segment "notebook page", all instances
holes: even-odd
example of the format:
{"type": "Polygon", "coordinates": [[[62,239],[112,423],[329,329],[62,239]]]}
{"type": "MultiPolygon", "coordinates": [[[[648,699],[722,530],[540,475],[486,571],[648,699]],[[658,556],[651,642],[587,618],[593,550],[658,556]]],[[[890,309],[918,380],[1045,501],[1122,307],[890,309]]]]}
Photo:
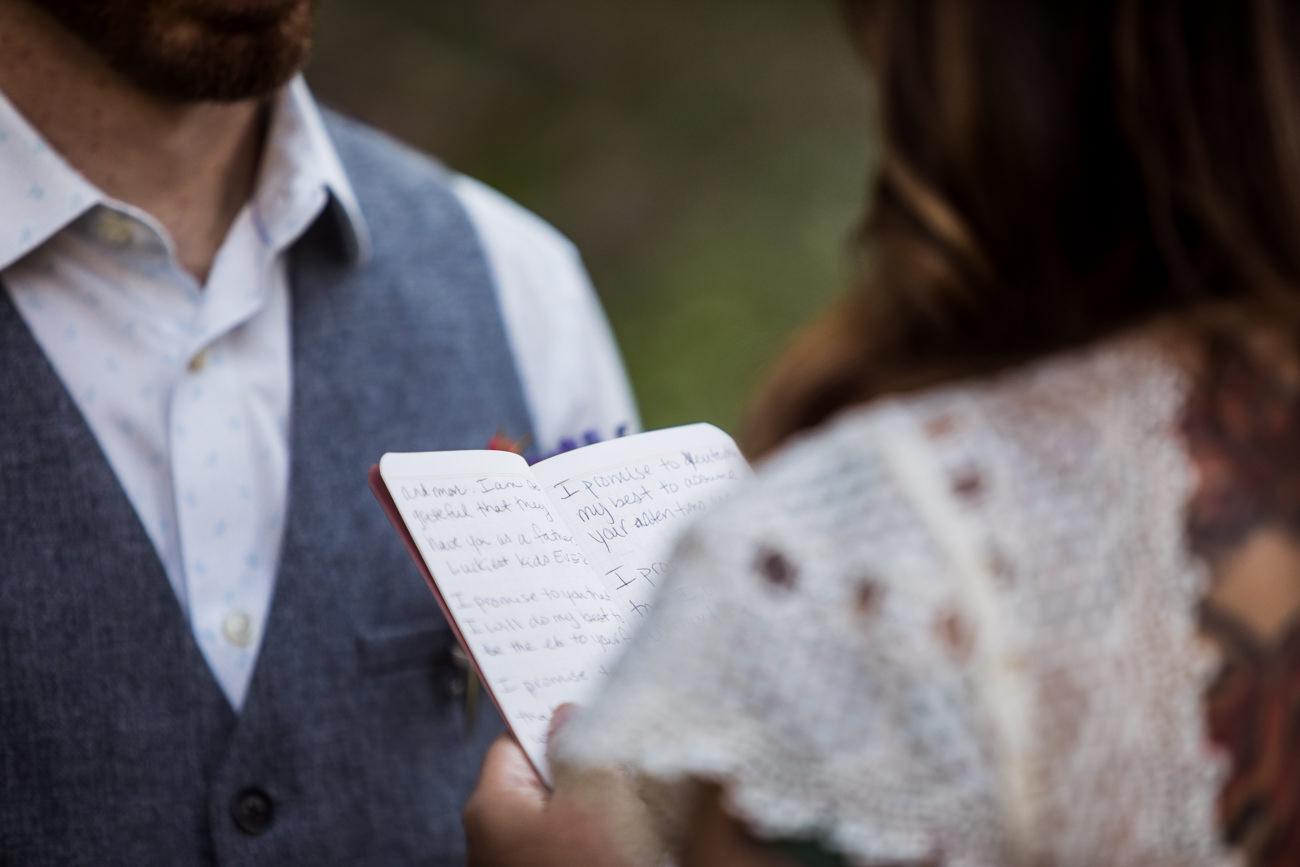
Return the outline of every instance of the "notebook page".
{"type": "Polygon", "coordinates": [[[610,593],[599,580],[569,528],[520,456],[498,451],[384,454],[379,472],[437,585],[444,610],[458,630],[503,715],[536,768],[545,777],[545,732],[553,709],[566,701],[583,702],[624,639],[610,593]]]}
{"type": "Polygon", "coordinates": [[[634,627],[648,611],[677,537],[686,527],[752,473],[732,438],[717,427],[702,423],[649,432],[595,444],[542,461],[532,469],[573,531],[577,542],[613,597],[615,614],[630,621],[634,627]]]}

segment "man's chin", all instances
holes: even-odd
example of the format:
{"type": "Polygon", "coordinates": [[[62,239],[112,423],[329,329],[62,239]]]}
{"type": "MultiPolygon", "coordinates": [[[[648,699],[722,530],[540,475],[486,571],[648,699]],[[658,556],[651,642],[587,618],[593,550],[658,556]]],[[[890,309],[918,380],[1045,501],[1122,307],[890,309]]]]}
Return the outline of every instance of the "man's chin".
{"type": "Polygon", "coordinates": [[[28,0],[44,9],[85,43],[118,74],[152,96],[170,101],[237,101],[265,96],[287,81],[303,66],[311,46],[316,0],[28,0]]]}
{"type": "Polygon", "coordinates": [[[125,56],[107,57],[111,66],[143,90],[155,96],[175,101],[237,101],[264,96],[290,79],[306,61],[311,45],[310,9],[305,1],[302,5],[305,23],[299,29],[293,21],[268,28],[215,27],[206,23],[192,22],[180,33],[173,32],[168,40],[154,42],[151,47],[125,56]]]}
{"type": "Polygon", "coordinates": [[[254,34],[278,27],[305,11],[310,16],[316,4],[307,0],[177,0],[173,0],[172,7],[180,14],[214,31],[231,33],[254,34]]]}

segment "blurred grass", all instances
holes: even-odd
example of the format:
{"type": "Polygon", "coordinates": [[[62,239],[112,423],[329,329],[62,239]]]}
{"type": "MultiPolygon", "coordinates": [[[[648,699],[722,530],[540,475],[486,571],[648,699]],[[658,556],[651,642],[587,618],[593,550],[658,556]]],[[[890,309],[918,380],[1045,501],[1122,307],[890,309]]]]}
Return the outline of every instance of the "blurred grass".
{"type": "Polygon", "coordinates": [[[580,245],[620,340],[648,428],[704,419],[734,431],[748,393],[795,328],[841,289],[845,238],[860,207],[868,164],[864,85],[830,0],[409,0],[326,0],[308,78],[320,98],[377,125],[505,192],[556,225],[580,245]]]}

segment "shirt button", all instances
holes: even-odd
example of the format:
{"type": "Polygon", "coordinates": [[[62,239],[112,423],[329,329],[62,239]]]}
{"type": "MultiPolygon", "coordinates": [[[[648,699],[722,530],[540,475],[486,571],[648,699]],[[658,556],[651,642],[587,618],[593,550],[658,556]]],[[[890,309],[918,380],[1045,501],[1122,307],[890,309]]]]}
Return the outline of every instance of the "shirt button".
{"type": "Polygon", "coordinates": [[[237,794],[231,803],[232,818],[237,826],[247,834],[254,836],[264,833],[272,826],[274,818],[274,806],[265,792],[256,788],[248,788],[237,794]]]}
{"type": "Polygon", "coordinates": [[[252,620],[246,613],[239,611],[232,611],[227,614],[222,623],[222,633],[227,642],[236,647],[243,648],[247,647],[252,641],[254,632],[252,620]]]}
{"type": "Polygon", "coordinates": [[[197,373],[203,370],[208,362],[210,355],[210,348],[205,348],[192,357],[188,363],[188,370],[192,373],[197,373]]]}

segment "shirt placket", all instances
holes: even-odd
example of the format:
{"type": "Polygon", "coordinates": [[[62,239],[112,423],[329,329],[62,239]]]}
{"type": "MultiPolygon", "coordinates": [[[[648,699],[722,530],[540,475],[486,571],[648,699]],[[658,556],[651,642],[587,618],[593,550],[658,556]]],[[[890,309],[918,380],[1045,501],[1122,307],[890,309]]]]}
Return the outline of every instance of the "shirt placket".
{"type": "MultiPolygon", "coordinates": [[[[273,251],[263,248],[258,256],[213,265],[223,272],[210,285],[221,286],[221,294],[204,294],[173,398],[169,430],[173,459],[174,487],[190,615],[198,644],[236,707],[240,707],[259,646],[279,553],[287,487],[287,454],[283,444],[287,431],[287,395],[279,395],[276,372],[289,361],[268,346],[287,346],[287,340],[262,341],[257,331],[287,322],[284,292],[272,292],[273,251]]],[[[239,219],[251,219],[246,210],[239,219]]]]}

